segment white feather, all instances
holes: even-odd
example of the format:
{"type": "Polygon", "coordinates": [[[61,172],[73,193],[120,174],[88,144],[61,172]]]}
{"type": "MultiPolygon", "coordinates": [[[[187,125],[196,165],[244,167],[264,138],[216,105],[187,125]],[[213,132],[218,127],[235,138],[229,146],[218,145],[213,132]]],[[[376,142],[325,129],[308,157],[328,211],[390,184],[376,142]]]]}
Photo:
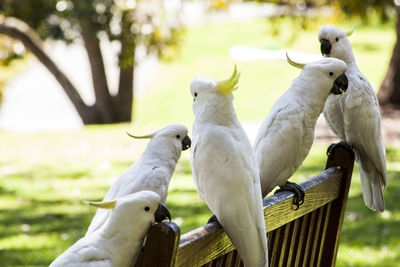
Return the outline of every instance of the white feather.
{"type": "Polygon", "coordinates": [[[332,46],[329,56],[337,58],[346,62],[348,66],[346,74],[349,80],[349,88],[344,96],[328,99],[324,112],[324,116],[332,130],[340,139],[348,142],[354,149],[356,156],[356,160],[359,164],[363,196],[365,203],[370,209],[375,210],[384,211],[384,201],[382,189],[386,186],[387,172],[386,168],[385,151],[381,131],[381,125],[379,105],[375,92],[365,76],[361,72],[358,68],[353,54],[351,45],[344,31],[341,30],[331,25],[326,25],[319,30],[319,40],[324,39],[329,41],[332,46]],[[338,106],[342,107],[339,111],[336,107],[338,106]],[[335,41],[337,37],[339,41],[335,41]]]}
{"type": "Polygon", "coordinates": [[[259,267],[268,266],[268,253],[260,184],[255,156],[248,139],[236,116],[232,102],[233,97],[231,93],[226,94],[218,92],[216,82],[206,77],[200,77],[193,80],[191,86],[191,92],[194,97],[193,109],[195,116],[193,127],[193,142],[191,150],[191,161],[194,180],[200,196],[216,216],[247,267],[259,267]]]}
{"type": "Polygon", "coordinates": [[[115,208],[110,213],[103,225],[98,230],[87,235],[80,239],[51,263],[49,267],[91,267],[89,266],[98,267],[126,267],[131,266],[142,246],[144,238],[149,228],[154,221],[154,215],[160,202],[159,195],[151,191],[142,191],[117,199],[115,208]],[[150,207],[147,212],[144,207],[150,207]]]}
{"type": "Polygon", "coordinates": [[[286,182],[301,165],[308,154],[312,145],[314,138],[314,131],[316,122],[324,107],[325,102],[330,92],[336,78],[343,74],[346,68],[346,64],[343,61],[335,59],[323,59],[313,63],[306,64],[299,76],[293,81],[291,86],[275,103],[258,131],[254,145],[257,161],[260,169],[261,185],[264,198],[275,186],[284,186],[286,182]],[[332,72],[332,77],[328,74],[332,72]]]}
{"type": "MultiPolygon", "coordinates": [[[[150,141],[140,158],[129,168],[118,179],[111,187],[105,196],[103,201],[111,200],[136,192],[144,190],[150,190],[159,194],[162,203],[165,203],[168,191],[168,188],[172,174],[174,171],[182,150],[182,141],[187,135],[188,131],[185,126],[177,124],[173,124],[163,128],[155,133],[154,137],[150,141]],[[176,138],[178,134],[180,137],[176,138]]],[[[88,229],[87,233],[91,233],[101,227],[107,218],[108,210],[99,209],[95,215],[88,229]]]]}

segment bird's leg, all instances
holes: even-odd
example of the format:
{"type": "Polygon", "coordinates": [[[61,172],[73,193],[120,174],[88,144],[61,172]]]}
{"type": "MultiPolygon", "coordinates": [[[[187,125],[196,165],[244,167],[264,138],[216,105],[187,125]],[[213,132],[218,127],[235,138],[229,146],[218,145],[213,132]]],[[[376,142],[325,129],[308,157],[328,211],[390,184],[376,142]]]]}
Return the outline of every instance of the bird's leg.
{"type": "Polygon", "coordinates": [[[295,183],[287,181],[284,186],[280,186],[280,189],[276,190],[274,194],[279,193],[277,192],[288,191],[293,192],[294,196],[293,204],[296,206],[295,210],[298,210],[300,205],[301,205],[304,203],[304,199],[305,193],[301,186],[295,183]]]}
{"type": "Polygon", "coordinates": [[[351,152],[351,155],[353,152],[354,154],[353,149],[346,141],[339,141],[341,142],[331,144],[328,148],[327,151],[327,155],[329,156],[333,150],[334,149],[337,147],[341,147],[351,152]]]}
{"type": "Polygon", "coordinates": [[[219,226],[220,224],[218,220],[218,219],[215,214],[213,214],[208,221],[207,224],[209,223],[213,223],[214,222],[218,224],[219,226]]]}

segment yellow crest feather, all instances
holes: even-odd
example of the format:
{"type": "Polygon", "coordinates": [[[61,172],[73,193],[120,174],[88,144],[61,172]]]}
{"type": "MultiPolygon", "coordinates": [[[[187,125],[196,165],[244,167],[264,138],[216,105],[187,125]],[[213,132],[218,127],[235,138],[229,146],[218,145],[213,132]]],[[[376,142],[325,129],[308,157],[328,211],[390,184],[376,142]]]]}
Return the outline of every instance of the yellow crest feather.
{"type": "Polygon", "coordinates": [[[100,202],[84,201],[85,203],[98,208],[111,209],[113,209],[114,208],[116,204],[116,200],[111,200],[113,201],[100,202]]]}
{"type": "Polygon", "coordinates": [[[222,93],[230,93],[238,88],[238,81],[241,73],[237,72],[237,68],[235,64],[235,67],[233,73],[230,78],[226,79],[227,80],[219,81],[217,82],[218,86],[218,91],[222,93]]]}
{"type": "Polygon", "coordinates": [[[354,25],[350,30],[345,31],[345,32],[347,36],[348,37],[352,35],[355,29],[354,25]]]}

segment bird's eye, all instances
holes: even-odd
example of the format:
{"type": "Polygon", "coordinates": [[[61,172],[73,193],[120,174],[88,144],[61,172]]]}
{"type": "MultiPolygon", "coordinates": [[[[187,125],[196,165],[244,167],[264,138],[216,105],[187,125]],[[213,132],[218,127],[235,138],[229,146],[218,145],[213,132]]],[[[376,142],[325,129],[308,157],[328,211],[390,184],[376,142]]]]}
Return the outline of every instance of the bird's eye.
{"type": "Polygon", "coordinates": [[[339,40],[339,38],[337,37],[335,39],[337,43],[339,40]]]}
{"type": "Polygon", "coordinates": [[[150,209],[147,205],[144,209],[146,212],[150,210],[150,209]]]}
{"type": "Polygon", "coordinates": [[[335,74],[333,72],[329,72],[329,76],[333,77],[332,76],[335,74]]]}
{"type": "Polygon", "coordinates": [[[176,138],[179,139],[180,139],[180,135],[176,135],[176,138]]]}
{"type": "Polygon", "coordinates": [[[195,91],[194,96],[197,97],[197,93],[195,91]]]}

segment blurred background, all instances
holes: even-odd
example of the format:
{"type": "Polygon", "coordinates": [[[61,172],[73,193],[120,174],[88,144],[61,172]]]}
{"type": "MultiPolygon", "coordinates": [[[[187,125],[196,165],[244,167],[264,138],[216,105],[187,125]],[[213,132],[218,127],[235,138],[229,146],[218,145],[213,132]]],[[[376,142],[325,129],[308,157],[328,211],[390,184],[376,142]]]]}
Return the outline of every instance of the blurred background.
{"type": "MultiPolygon", "coordinates": [[[[194,76],[203,75],[224,79],[228,77],[236,63],[241,76],[234,103],[239,118],[252,141],[262,121],[275,101],[290,85],[299,72],[284,61],[284,49],[307,53],[309,59],[320,54],[317,32],[324,24],[333,24],[345,30],[356,27],[350,39],[358,65],[376,90],[381,106],[382,124],[387,156],[388,185],[385,191],[386,211],[382,213],[371,211],[364,205],[357,166],[355,169],[341,237],[337,266],[400,266],[400,211],[397,205],[400,201],[400,77],[400,0],[350,1],[311,0],[307,1],[161,0],[98,0],[90,1],[68,0],[1,0],[0,5],[0,266],[46,266],[60,254],[84,235],[95,212],[94,208],[85,205],[82,200],[101,200],[110,186],[142,153],[148,141],[131,139],[124,133],[146,134],[172,123],[181,123],[191,129],[193,118],[189,85],[194,76]]],[[[188,151],[184,151],[171,181],[167,203],[174,220],[184,233],[205,224],[211,213],[198,196],[192,180],[188,151]]],[[[317,124],[315,144],[302,167],[295,174],[292,181],[300,182],[322,171],[326,160],[326,147],[337,140],[320,117],[317,124]]]]}

